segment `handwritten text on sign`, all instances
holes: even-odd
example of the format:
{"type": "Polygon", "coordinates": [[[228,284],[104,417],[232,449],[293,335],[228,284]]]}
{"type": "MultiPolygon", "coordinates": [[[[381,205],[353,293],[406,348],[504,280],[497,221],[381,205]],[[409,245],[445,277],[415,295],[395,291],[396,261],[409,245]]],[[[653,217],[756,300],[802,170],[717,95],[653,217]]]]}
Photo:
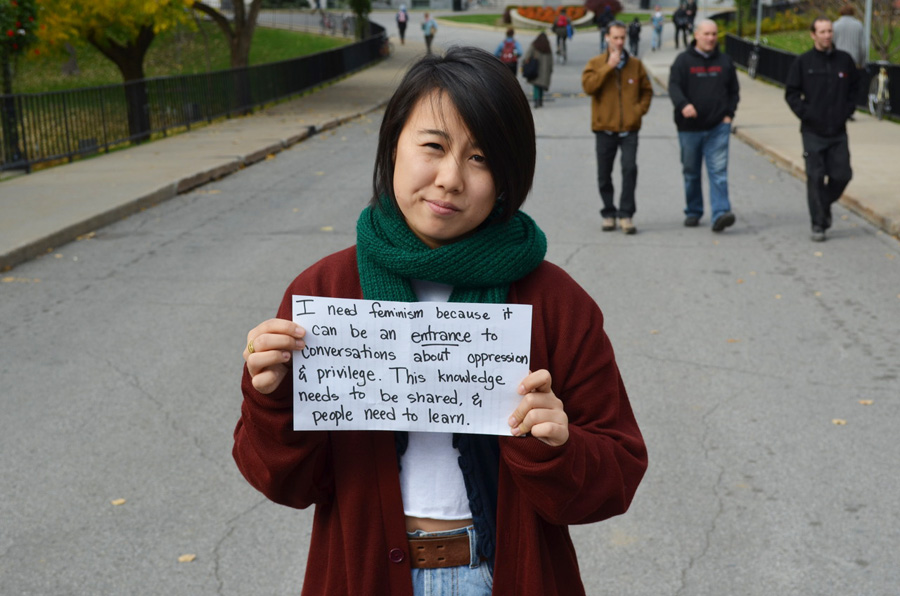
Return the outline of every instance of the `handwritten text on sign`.
{"type": "Polygon", "coordinates": [[[510,432],[507,420],[521,399],[516,389],[529,371],[532,308],[528,305],[420,302],[414,303],[293,296],[293,321],[306,329],[306,349],[293,352],[294,430],[394,430],[505,434],[510,432]]]}

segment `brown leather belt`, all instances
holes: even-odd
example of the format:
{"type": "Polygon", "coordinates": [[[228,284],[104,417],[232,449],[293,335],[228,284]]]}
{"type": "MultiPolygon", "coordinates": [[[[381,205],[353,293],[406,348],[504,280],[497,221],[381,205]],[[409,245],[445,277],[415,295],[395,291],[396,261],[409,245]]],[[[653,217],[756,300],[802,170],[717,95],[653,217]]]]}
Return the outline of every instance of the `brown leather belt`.
{"type": "Polygon", "coordinates": [[[467,565],[471,563],[469,538],[467,533],[444,537],[439,536],[429,537],[409,538],[411,568],[437,568],[454,567],[467,565]]]}

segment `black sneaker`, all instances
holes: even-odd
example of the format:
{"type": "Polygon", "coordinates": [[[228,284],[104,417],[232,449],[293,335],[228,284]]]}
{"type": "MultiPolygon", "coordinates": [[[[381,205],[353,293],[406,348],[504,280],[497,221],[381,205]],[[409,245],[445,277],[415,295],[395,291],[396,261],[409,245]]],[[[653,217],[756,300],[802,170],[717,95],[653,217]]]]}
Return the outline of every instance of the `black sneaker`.
{"type": "Polygon", "coordinates": [[[685,218],[684,223],[684,227],[696,227],[699,225],[700,217],[692,215],[690,215],[685,218]]]}
{"type": "Polygon", "coordinates": [[[724,213],[716,219],[717,220],[713,223],[712,230],[714,232],[720,232],[734,224],[736,219],[733,213],[729,211],[724,213]]]}
{"type": "Polygon", "coordinates": [[[826,239],[825,230],[819,227],[814,227],[812,230],[811,237],[810,237],[813,242],[824,242],[826,239]]]}

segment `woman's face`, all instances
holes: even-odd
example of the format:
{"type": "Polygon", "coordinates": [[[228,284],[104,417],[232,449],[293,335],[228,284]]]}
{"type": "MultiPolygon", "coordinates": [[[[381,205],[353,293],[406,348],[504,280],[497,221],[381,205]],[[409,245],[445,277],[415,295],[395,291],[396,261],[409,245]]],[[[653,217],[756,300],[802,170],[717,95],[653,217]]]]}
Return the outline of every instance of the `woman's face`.
{"type": "Polygon", "coordinates": [[[457,241],[474,231],[491,213],[495,205],[496,191],[492,175],[483,155],[453,104],[446,96],[434,93],[422,98],[412,111],[398,139],[394,164],[393,183],[396,200],[408,226],[417,237],[430,247],[434,248],[457,241]]]}

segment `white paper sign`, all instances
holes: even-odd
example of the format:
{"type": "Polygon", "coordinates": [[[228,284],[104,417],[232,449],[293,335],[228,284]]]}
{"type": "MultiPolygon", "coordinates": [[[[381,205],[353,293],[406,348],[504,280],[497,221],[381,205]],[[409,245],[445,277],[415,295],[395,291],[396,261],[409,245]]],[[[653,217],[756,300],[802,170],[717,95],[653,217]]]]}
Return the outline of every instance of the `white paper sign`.
{"type": "Polygon", "coordinates": [[[529,371],[532,309],[530,305],[421,302],[416,303],[339,299],[294,295],[293,300],[293,321],[306,329],[306,349],[293,352],[294,430],[403,430],[508,435],[510,431],[507,420],[521,399],[516,390],[529,371]]]}

